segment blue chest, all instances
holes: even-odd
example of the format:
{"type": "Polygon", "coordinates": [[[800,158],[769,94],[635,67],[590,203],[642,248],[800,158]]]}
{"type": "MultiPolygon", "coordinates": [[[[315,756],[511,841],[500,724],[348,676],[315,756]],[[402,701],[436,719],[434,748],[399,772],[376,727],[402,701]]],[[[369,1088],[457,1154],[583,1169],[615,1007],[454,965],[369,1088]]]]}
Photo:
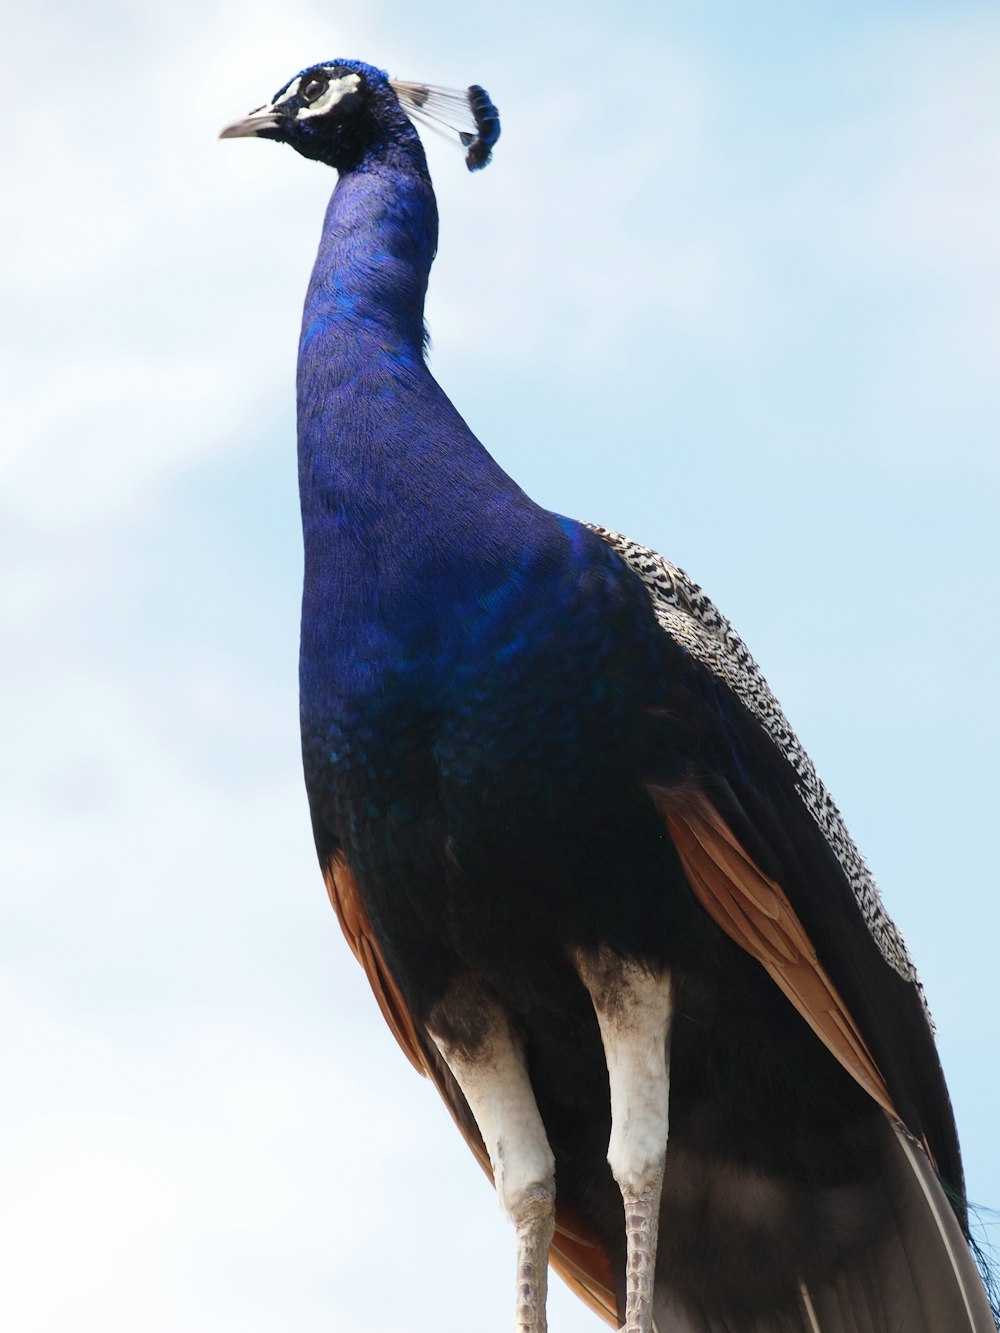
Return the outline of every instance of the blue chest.
{"type": "Polygon", "coordinates": [[[569,920],[578,938],[608,938],[608,889],[628,862],[630,884],[669,880],[665,837],[642,786],[643,733],[665,678],[649,598],[638,580],[596,535],[533,504],[486,452],[431,376],[423,357],[422,305],[436,228],[428,182],[417,173],[388,169],[363,181],[342,177],[331,205],[304,315],[299,364],[299,468],[305,552],[300,678],[304,765],[320,859],[339,851],[348,862],[384,957],[420,1012],[460,965],[508,969],[562,935],[569,920]]]}

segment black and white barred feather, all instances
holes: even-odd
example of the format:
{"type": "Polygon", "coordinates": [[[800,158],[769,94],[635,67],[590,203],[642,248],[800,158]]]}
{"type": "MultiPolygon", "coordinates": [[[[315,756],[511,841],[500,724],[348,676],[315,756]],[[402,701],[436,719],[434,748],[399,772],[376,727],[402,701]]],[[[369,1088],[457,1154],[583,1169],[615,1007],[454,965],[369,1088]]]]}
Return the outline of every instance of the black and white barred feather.
{"type": "Polygon", "coordinates": [[[899,930],[886,911],[873,876],[845,825],[844,820],[746,645],[704,592],[686,573],[663,556],[618,533],[594,524],[585,524],[619,554],[646,584],[659,626],[698,661],[722,680],[755,718],[794,771],[798,794],[835,854],[850,885],[865,922],[885,961],[905,980],[920,988],[919,978],[899,930]]]}

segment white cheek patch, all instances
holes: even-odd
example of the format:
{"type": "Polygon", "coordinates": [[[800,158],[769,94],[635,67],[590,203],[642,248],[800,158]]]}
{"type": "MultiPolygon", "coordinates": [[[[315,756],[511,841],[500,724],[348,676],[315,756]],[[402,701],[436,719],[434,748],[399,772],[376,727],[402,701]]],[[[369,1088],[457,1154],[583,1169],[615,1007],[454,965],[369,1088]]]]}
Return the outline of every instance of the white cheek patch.
{"type": "Polygon", "coordinates": [[[292,82],[281,96],[274,102],[273,106],[279,106],[290,100],[297,94],[301,81],[301,76],[297,76],[292,82]]]}
{"type": "Polygon", "coordinates": [[[350,73],[338,79],[331,81],[326,91],[313,102],[299,110],[296,118],[302,120],[327,113],[346,96],[358,91],[362,78],[356,73],[350,73]]]}

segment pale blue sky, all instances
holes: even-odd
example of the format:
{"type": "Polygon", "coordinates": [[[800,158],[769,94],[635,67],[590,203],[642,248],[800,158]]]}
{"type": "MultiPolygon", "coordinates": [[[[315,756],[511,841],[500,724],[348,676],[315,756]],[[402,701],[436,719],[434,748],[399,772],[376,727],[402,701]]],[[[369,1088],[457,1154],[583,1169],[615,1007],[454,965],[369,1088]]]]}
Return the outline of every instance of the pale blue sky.
{"type": "MultiPolygon", "coordinates": [[[[330,913],[313,857],[299,769],[295,685],[299,565],[292,386],[299,310],[333,174],[269,143],[215,143],[216,131],[317,58],[362,57],[409,78],[489,87],[505,123],[492,168],[473,179],[445,143],[428,142],[443,218],[429,308],[435,372],[484,441],[532,495],[563,512],[608,523],[666,552],[702,582],[747,639],[838,800],[922,969],[955,1101],[973,1198],[1000,1207],[997,1119],[997,581],[1000,300],[1000,15],[993,4],[945,3],[527,5],[378,2],[351,10],[309,0],[131,4],[20,6],[0,52],[7,99],[1,257],[5,295],[0,481],[3,751],[0,856],[4,1096],[0,1102],[0,1324],[18,1332],[270,1333],[417,1332],[508,1328],[512,1243],[495,1201],[434,1095],[397,1053],[330,913]],[[459,1264],[456,1313],[440,1313],[445,1255],[459,1264]]],[[[559,1289],[553,1297],[553,1333],[600,1326],[559,1289]]]]}

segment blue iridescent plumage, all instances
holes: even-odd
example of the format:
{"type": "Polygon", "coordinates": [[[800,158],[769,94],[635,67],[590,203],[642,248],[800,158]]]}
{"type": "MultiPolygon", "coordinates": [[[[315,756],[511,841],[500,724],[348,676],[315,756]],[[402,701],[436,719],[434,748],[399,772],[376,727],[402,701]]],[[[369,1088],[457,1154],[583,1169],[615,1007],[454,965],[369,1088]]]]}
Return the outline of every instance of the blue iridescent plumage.
{"type": "Polygon", "coordinates": [[[542,1333],[546,1254],[596,1312],[633,1330],[824,1333],[855,1327],[930,1333],[995,1326],[964,1239],[961,1162],[947,1094],[913,968],[833,807],[746,650],[700,591],[653,552],[538,507],[489,457],[425,364],[424,297],[437,243],[437,204],[412,116],[447,120],[474,170],[488,162],[500,119],[482,87],[456,93],[396,80],[358,61],[331,61],[305,70],[224,135],[273,138],[339,170],[303,312],[298,368],[299,472],[305,553],[300,674],[304,765],[317,850],[342,927],[403,1050],[440,1090],[518,1229],[520,1331],[542,1333]],[[669,1151],[663,1090],[670,1069],[669,1151]],[[638,1050],[643,1077],[626,1076],[638,1050]]]}

